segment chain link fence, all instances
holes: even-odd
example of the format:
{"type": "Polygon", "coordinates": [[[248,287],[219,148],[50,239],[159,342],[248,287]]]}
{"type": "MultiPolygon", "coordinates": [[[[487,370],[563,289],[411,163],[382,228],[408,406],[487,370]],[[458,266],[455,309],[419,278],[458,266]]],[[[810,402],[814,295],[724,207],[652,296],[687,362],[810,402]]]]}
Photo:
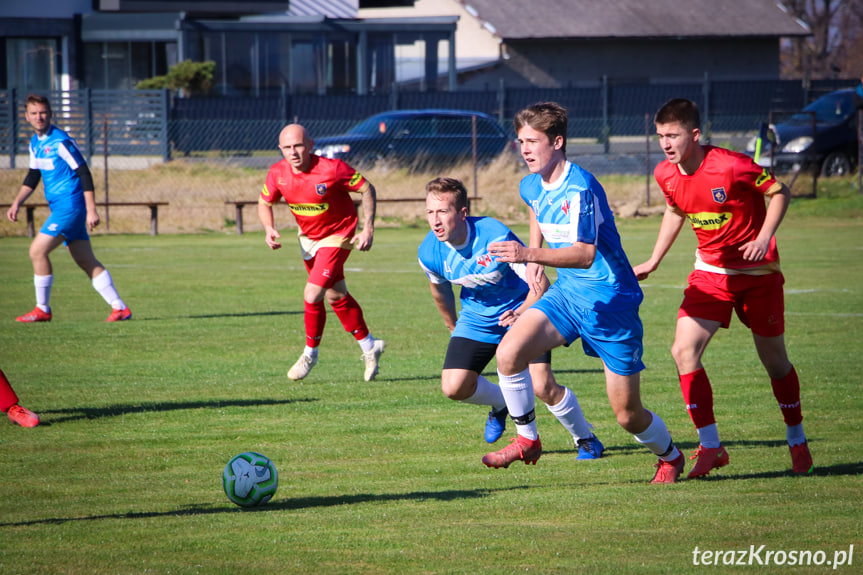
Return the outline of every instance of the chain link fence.
{"type": "MultiPolygon", "coordinates": [[[[442,173],[463,179],[473,195],[481,197],[474,209],[505,218],[522,214],[516,189],[525,169],[513,145],[515,137],[511,118],[516,110],[541,100],[558,101],[569,110],[568,158],[596,174],[620,202],[647,204],[661,202],[659,191],[651,189],[652,169],[663,157],[653,137],[652,112],[670,97],[689,97],[702,108],[705,137],[714,144],[742,151],[772,110],[796,110],[821,93],[854,84],[848,80],[808,86],[795,82],[711,82],[674,85],[604,85],[592,88],[506,90],[458,93],[407,93],[371,96],[287,96],[242,100],[227,98],[171,99],[166,91],[89,91],[50,94],[57,124],[71,133],[88,157],[100,202],[167,202],[158,214],[161,233],[193,233],[210,230],[236,233],[238,220],[235,202],[253,202],[259,194],[269,166],[281,158],[276,145],[280,129],[288,122],[302,122],[324,155],[343,155],[376,185],[381,203],[377,209],[381,223],[414,218],[422,204],[389,200],[422,200],[425,181],[442,173]],[[373,114],[393,110],[455,109],[474,110],[474,118],[484,118],[478,126],[467,126],[463,120],[428,119],[404,126],[374,122],[367,126],[367,140],[338,139],[373,114]],[[635,185],[606,184],[611,175],[628,174],[635,185]]],[[[23,95],[9,91],[0,93],[0,203],[12,201],[27,171],[27,145],[31,132],[23,116],[23,95]]],[[[145,208],[110,208],[110,232],[147,233],[151,227],[145,208]]],[[[21,235],[26,231],[2,218],[0,235],[21,235]]],[[[245,212],[245,231],[260,229],[252,205],[245,212]]],[[[37,227],[48,211],[36,210],[37,227]]],[[[278,220],[286,225],[291,219],[287,213],[278,220]]],[[[41,201],[39,189],[29,202],[41,201]]]]}

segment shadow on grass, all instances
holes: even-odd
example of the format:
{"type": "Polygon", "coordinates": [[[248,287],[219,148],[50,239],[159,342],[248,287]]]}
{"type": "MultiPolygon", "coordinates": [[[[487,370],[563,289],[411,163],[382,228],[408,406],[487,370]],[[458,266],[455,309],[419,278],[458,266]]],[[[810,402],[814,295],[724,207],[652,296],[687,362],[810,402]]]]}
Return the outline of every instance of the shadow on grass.
{"type": "Polygon", "coordinates": [[[170,402],[148,402],[131,405],[127,404],[117,404],[95,408],[79,407],[51,410],[40,410],[41,422],[39,427],[85,419],[89,420],[130,414],[206,408],[247,407],[313,402],[319,399],[307,398],[305,399],[248,399],[170,402]],[[61,414],[58,418],[48,414],[61,414]]]}
{"type": "MultiPolygon", "coordinates": [[[[734,447],[746,448],[753,447],[776,447],[787,446],[785,439],[777,439],[775,440],[749,440],[723,441],[722,445],[730,449],[734,447]]],[[[605,455],[611,455],[618,454],[622,455],[631,453],[646,452],[646,448],[636,442],[624,445],[605,445],[605,455]]],[[[686,454],[690,451],[696,450],[699,446],[698,442],[674,442],[678,449],[686,454]]]]}
{"type": "Polygon", "coordinates": [[[61,524],[69,522],[115,519],[129,519],[136,520],[152,518],[191,516],[230,513],[269,512],[283,510],[293,510],[358,504],[374,502],[407,501],[421,502],[426,500],[439,501],[452,501],[487,497],[494,492],[529,488],[523,485],[501,489],[450,490],[438,492],[421,491],[397,494],[360,494],[291,498],[272,501],[259,507],[241,508],[231,504],[215,507],[199,505],[191,505],[175,510],[160,512],[135,512],[97,515],[84,517],[52,518],[18,522],[0,523],[0,527],[14,527],[47,524],[61,524]]]}
{"type": "Polygon", "coordinates": [[[159,321],[183,319],[206,319],[229,318],[240,318],[266,316],[301,315],[305,312],[300,310],[298,311],[278,311],[256,312],[232,313],[223,313],[188,315],[184,316],[182,315],[167,317],[161,317],[157,316],[149,317],[143,317],[135,316],[134,321],[159,321]]]}

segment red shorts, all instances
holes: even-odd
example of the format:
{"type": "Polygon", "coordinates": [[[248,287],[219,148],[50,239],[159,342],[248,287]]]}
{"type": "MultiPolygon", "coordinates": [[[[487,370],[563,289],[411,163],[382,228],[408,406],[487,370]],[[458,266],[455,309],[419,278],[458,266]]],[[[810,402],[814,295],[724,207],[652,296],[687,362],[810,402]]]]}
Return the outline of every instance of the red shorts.
{"type": "Polygon", "coordinates": [[[692,317],[720,322],[723,328],[729,328],[732,308],[743,324],[750,328],[754,334],[764,337],[774,337],[784,334],[784,276],[780,273],[773,273],[759,276],[745,275],[727,275],[697,270],[693,270],[688,279],[689,285],[684,292],[684,298],[677,317],[692,317]]]}
{"type": "Polygon", "coordinates": [[[330,288],[340,281],[344,279],[344,265],[347,259],[350,254],[351,250],[335,247],[323,247],[318,249],[315,255],[311,259],[303,260],[309,275],[308,282],[325,288],[330,288]]]}

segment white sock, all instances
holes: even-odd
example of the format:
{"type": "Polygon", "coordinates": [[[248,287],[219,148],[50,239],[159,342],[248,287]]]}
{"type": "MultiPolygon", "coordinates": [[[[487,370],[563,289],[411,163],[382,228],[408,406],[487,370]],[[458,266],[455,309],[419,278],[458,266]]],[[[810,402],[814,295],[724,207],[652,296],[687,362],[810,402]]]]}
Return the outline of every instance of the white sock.
{"type": "Polygon", "coordinates": [[[303,353],[305,355],[315,360],[318,356],[319,347],[313,347],[305,346],[303,353]]]}
{"type": "Polygon", "coordinates": [[[548,409],[574,438],[576,442],[580,439],[588,438],[594,435],[591,426],[585,419],[576,396],[569,388],[565,388],[565,394],[563,399],[557,404],[553,406],[547,405],[548,409]]]}
{"type": "Polygon", "coordinates": [[[120,297],[114,286],[112,277],[106,268],[102,273],[92,279],[92,284],[94,288],[112,308],[121,310],[126,308],[126,305],[120,297]]]}
{"type": "Polygon", "coordinates": [[[34,282],[36,297],[36,304],[42,311],[47,313],[50,312],[50,296],[53,283],[53,275],[48,275],[44,276],[40,275],[34,275],[34,282]]]}
{"type": "Polygon", "coordinates": [[[507,406],[500,387],[494,384],[480,374],[477,380],[476,390],[472,396],[461,401],[462,403],[491,406],[493,410],[498,411],[507,406]]]}
{"type": "Polygon", "coordinates": [[[653,418],[651,423],[645,431],[634,435],[635,440],[646,447],[664,461],[671,461],[677,458],[680,454],[679,450],[674,445],[666,426],[662,419],[654,413],[650,412],[653,418]]]}
{"type": "MultiPolygon", "coordinates": [[[[535,411],[535,400],[531,378],[528,369],[521,372],[513,375],[504,375],[498,371],[499,385],[509,411],[510,417],[520,417],[535,411]]],[[[535,419],[527,424],[516,424],[517,433],[532,441],[538,439],[538,433],[535,419]]]]}
{"type": "Polygon", "coordinates": [[[715,423],[697,429],[700,444],[706,448],[717,448],[721,445],[718,434],[718,431],[715,423]]]}
{"type": "Polygon", "coordinates": [[[787,440],[790,447],[791,447],[805,443],[807,441],[803,428],[802,423],[794,426],[787,426],[787,440]]]}
{"type": "Polygon", "coordinates": [[[370,333],[366,337],[358,341],[359,344],[363,353],[367,353],[373,349],[374,343],[376,341],[374,337],[370,333]]]}

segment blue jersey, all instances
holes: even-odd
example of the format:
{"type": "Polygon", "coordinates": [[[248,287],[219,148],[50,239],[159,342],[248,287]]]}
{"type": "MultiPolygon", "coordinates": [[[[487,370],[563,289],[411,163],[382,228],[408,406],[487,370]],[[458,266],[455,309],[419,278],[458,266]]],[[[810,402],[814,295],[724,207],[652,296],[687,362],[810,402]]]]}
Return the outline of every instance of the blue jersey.
{"type": "Polygon", "coordinates": [[[71,213],[86,209],[81,181],[75,170],[86,163],[74,140],[64,131],[52,125],[45,136],[33,135],[30,144],[30,168],[40,170],[44,188],[44,194],[52,212],[71,213]]]}
{"type": "Polygon", "coordinates": [[[594,176],[577,165],[567,162],[564,173],[558,181],[549,185],[544,184],[539,174],[531,174],[521,180],[520,195],[535,214],[545,241],[552,248],[568,247],[579,241],[596,246],[596,255],[593,263],[589,269],[557,268],[557,288],[566,290],[569,298],[579,306],[597,311],[630,309],[640,305],[643,295],[622,246],[604,190],[594,176]]]}
{"type": "Polygon", "coordinates": [[[432,283],[442,284],[447,282],[461,286],[460,294],[461,308],[453,335],[487,343],[499,343],[507,329],[498,325],[499,318],[505,311],[515,309],[523,303],[529,291],[525,278],[525,264],[511,264],[495,261],[488,253],[489,242],[520,240],[508,227],[493,218],[485,217],[467,217],[468,237],[463,245],[454,246],[447,242],[440,242],[431,230],[418,248],[419,263],[432,283]]]}

